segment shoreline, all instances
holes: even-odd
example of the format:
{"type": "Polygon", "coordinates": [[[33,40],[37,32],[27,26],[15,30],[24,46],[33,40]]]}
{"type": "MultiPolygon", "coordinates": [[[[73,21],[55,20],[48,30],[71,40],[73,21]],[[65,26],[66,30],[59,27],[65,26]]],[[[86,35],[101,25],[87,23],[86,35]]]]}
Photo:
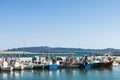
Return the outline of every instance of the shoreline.
{"type": "Polygon", "coordinates": [[[8,52],[10,51],[0,51],[0,54],[31,54],[31,52],[29,52],[17,51],[11,52],[13,51],[8,52]]]}
{"type": "Polygon", "coordinates": [[[52,54],[50,53],[57,54],[70,54],[70,53],[74,54],[76,53],[70,52],[29,52],[17,51],[0,51],[0,54],[52,54]]]}

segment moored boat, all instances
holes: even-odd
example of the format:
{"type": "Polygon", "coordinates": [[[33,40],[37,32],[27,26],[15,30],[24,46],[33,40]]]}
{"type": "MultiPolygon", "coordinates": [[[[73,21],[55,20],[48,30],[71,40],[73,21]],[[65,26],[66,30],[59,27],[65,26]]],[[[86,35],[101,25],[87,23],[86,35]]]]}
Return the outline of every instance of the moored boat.
{"type": "Polygon", "coordinates": [[[64,61],[61,61],[59,66],[61,67],[59,68],[79,68],[80,64],[78,59],[76,57],[75,58],[71,52],[70,54],[67,58],[66,57],[64,61]]]}
{"type": "Polygon", "coordinates": [[[54,69],[58,69],[59,67],[59,61],[53,60],[49,62],[48,68],[52,70],[54,69]]]}
{"type": "Polygon", "coordinates": [[[19,63],[21,62],[15,61],[13,65],[11,66],[13,66],[13,70],[23,70],[24,68],[25,67],[21,64],[19,63]]]}
{"type": "Polygon", "coordinates": [[[118,64],[115,60],[112,65],[114,66],[112,67],[115,67],[119,65],[119,62],[118,64]]]}
{"type": "Polygon", "coordinates": [[[113,62],[111,58],[107,56],[103,57],[100,58],[102,59],[95,59],[95,57],[92,61],[92,59],[88,59],[88,56],[85,56],[83,60],[80,64],[80,68],[90,69],[91,68],[99,68],[104,67],[102,68],[111,67],[113,66],[113,62]]]}
{"type": "Polygon", "coordinates": [[[0,62],[0,70],[5,71],[12,71],[13,69],[13,67],[9,66],[7,61],[3,61],[5,62],[0,62]]]}

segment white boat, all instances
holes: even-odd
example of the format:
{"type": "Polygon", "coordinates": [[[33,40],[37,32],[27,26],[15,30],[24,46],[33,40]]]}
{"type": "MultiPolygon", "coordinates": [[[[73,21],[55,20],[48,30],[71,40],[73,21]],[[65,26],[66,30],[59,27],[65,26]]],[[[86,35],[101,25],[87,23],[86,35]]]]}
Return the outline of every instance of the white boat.
{"type": "Polygon", "coordinates": [[[12,71],[13,69],[13,67],[9,66],[8,67],[8,62],[6,61],[2,62],[0,64],[0,70],[5,71],[12,71]]]}
{"type": "Polygon", "coordinates": [[[115,67],[119,65],[118,63],[114,61],[112,65],[114,66],[112,67],[115,67]]]}
{"type": "Polygon", "coordinates": [[[13,69],[13,67],[9,66],[7,67],[0,67],[0,70],[5,71],[12,71],[13,69]]]}
{"type": "Polygon", "coordinates": [[[23,64],[25,70],[26,69],[33,69],[33,64],[23,64]]]}
{"type": "Polygon", "coordinates": [[[34,63],[33,65],[33,69],[41,69],[45,68],[45,65],[43,64],[38,64],[34,63]]]}
{"type": "Polygon", "coordinates": [[[23,70],[24,68],[25,67],[21,64],[19,63],[21,62],[16,61],[13,66],[13,70],[23,70]]]}

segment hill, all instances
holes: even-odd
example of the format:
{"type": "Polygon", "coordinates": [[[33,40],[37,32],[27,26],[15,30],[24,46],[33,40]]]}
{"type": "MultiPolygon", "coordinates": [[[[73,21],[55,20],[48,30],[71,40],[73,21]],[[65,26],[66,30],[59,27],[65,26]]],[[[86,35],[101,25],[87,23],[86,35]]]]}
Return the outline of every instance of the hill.
{"type": "Polygon", "coordinates": [[[68,48],[56,47],[52,48],[54,47],[42,46],[40,47],[28,47],[16,48],[5,50],[6,51],[19,51],[32,52],[38,52],[36,53],[45,52],[120,52],[120,49],[109,48],[103,49],[89,49],[75,48],[68,48]]]}

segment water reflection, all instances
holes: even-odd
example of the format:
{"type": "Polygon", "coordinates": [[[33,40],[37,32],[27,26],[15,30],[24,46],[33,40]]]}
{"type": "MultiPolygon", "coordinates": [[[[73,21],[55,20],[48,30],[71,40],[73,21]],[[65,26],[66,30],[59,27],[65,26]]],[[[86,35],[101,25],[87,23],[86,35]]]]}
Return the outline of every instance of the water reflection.
{"type": "Polygon", "coordinates": [[[6,79],[8,75],[6,74],[8,73],[5,73],[2,75],[4,80],[5,79],[6,79]]]}
{"type": "Polygon", "coordinates": [[[107,68],[93,69],[86,71],[88,70],[81,69],[77,69],[79,68],[75,69],[67,68],[67,69],[51,70],[43,70],[45,69],[41,70],[40,69],[36,70],[30,70],[14,71],[9,72],[1,71],[0,72],[0,80],[30,80],[32,79],[37,80],[41,79],[39,80],[62,80],[60,79],[65,80],[69,80],[67,79],[72,80],[78,80],[80,78],[86,80],[97,80],[94,78],[101,78],[101,75],[103,75],[103,79],[108,78],[110,75],[110,78],[117,77],[115,78],[120,78],[120,77],[116,76],[120,74],[118,74],[114,76],[114,72],[115,73],[114,71],[119,71],[118,70],[114,70],[111,68],[107,68]]]}
{"type": "Polygon", "coordinates": [[[84,69],[79,69],[79,73],[84,75],[88,75],[87,74],[88,71],[84,69]]]}
{"type": "Polygon", "coordinates": [[[73,72],[77,71],[75,69],[67,68],[66,71],[67,74],[71,75],[76,74],[73,72]]]}
{"type": "Polygon", "coordinates": [[[43,71],[41,70],[32,70],[32,74],[38,75],[38,76],[42,75],[43,71]]]}
{"type": "Polygon", "coordinates": [[[0,80],[5,80],[9,77],[10,77],[11,72],[3,71],[2,73],[0,70],[0,80]]]}

